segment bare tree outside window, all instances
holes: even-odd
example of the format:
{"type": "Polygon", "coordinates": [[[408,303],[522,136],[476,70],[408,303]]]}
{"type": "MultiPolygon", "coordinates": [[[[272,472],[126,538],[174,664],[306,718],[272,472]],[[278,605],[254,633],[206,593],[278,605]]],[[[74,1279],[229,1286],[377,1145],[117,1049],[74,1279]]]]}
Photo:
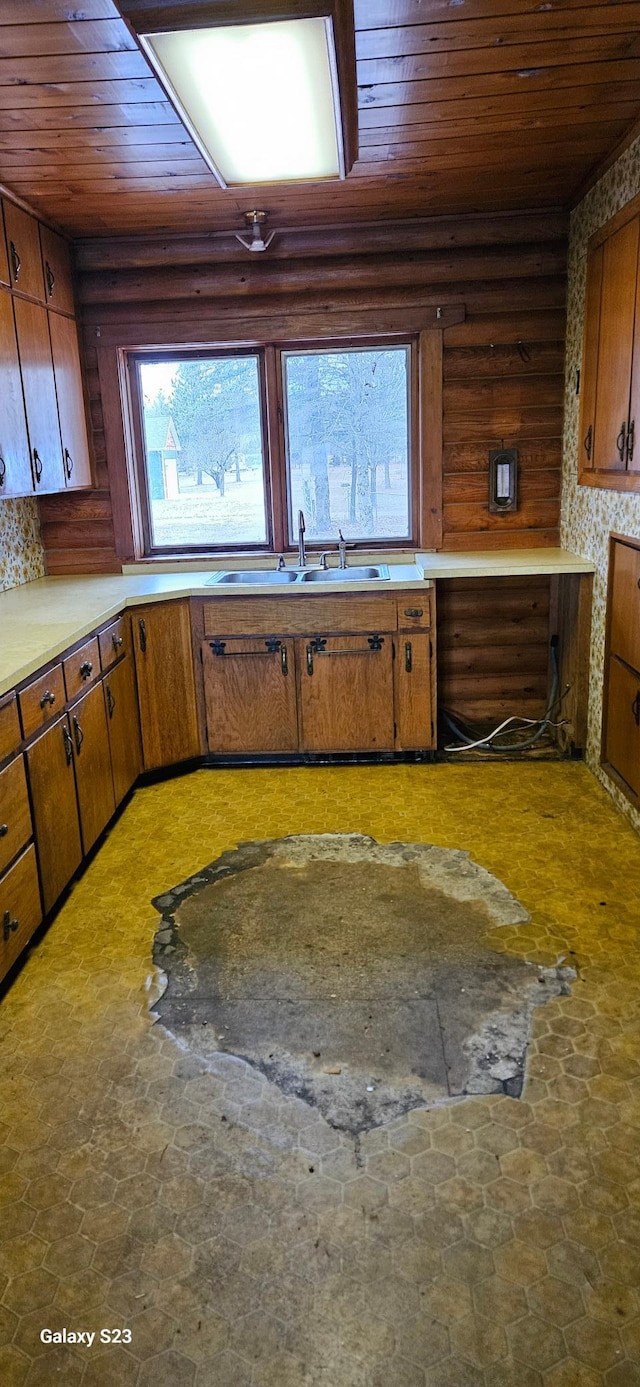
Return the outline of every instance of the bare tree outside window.
{"type": "Polygon", "coordinates": [[[334,540],[340,528],[349,539],[402,539],[410,536],[409,395],[410,348],[400,347],[283,353],[284,383],[286,405],[290,540],[295,539],[298,509],[304,509],[309,540],[334,540]]]}

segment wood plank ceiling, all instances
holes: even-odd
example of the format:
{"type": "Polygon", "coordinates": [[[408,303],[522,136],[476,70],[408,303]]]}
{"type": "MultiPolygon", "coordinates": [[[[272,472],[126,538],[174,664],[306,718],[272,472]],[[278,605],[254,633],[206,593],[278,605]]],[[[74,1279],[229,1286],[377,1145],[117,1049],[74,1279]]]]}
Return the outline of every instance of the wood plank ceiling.
{"type": "Polygon", "coordinates": [[[0,181],[73,236],[225,230],[241,226],[243,209],[256,205],[270,209],[272,224],[291,227],[569,205],[591,170],[609,155],[640,115],[640,3],[567,0],[355,0],[361,154],[346,182],[237,191],[219,189],[111,0],[0,0],[0,181]]]}

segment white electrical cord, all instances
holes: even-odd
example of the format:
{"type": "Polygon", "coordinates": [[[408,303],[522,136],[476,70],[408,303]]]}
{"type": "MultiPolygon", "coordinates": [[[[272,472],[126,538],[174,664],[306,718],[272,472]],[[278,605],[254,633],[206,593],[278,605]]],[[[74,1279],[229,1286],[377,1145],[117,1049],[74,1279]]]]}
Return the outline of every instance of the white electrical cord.
{"type": "MultiPolygon", "coordinates": [[[[553,722],[548,719],[530,719],[513,715],[504,720],[496,729],[475,741],[467,742],[461,744],[444,746],[443,750],[448,753],[467,751],[487,746],[509,726],[515,723],[519,723],[523,726],[543,726],[556,728],[567,724],[567,718],[557,722],[553,722]]],[[[517,750],[517,746],[511,749],[517,750]]]]}

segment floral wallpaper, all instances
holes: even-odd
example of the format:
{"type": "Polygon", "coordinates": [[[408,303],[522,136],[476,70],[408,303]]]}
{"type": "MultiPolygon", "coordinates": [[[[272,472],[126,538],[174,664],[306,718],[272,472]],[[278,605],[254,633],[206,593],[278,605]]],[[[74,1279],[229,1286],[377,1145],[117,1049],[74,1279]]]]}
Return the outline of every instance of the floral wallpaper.
{"type": "Polygon", "coordinates": [[[0,591],[25,583],[43,576],[45,572],[44,552],[41,543],[39,522],[36,502],[33,498],[0,500],[0,591]]]}
{"type": "Polygon", "coordinates": [[[609,534],[613,531],[640,538],[640,494],[632,495],[605,489],[578,486],[578,433],[579,401],[575,393],[576,371],[581,366],[587,242],[590,236],[640,191],[640,139],[630,146],[587,194],[571,215],[569,250],[568,295],[561,543],[566,548],[592,560],[596,565],[590,669],[589,727],[586,755],[589,766],[636,828],[640,831],[640,815],[632,808],[599,766],[600,755],[609,534]]]}

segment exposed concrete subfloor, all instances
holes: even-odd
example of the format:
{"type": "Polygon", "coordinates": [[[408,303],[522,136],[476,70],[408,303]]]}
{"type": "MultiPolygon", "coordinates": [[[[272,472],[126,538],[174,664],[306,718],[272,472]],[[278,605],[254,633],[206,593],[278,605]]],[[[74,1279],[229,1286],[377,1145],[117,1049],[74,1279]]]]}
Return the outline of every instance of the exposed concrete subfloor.
{"type": "Polygon", "coordinates": [[[564,763],[201,772],[139,792],[0,1005],[0,1377],[3,1387],[152,1387],[536,1387],[632,1387],[640,1383],[640,842],[583,766],[564,763]],[[485,937],[490,950],[546,969],[568,954],[578,973],[570,992],[535,1010],[523,1098],[492,1094],[419,1108],[355,1138],[230,1054],[203,1060],[149,1018],[157,978],[148,965],[159,918],[149,901],[244,841],[298,834],[347,832],[463,850],[500,880],[531,915],[530,923],[496,926],[485,937]],[[94,1331],[118,1326],[132,1330],[127,1346],[46,1346],[38,1338],[42,1328],[94,1331]]]}

